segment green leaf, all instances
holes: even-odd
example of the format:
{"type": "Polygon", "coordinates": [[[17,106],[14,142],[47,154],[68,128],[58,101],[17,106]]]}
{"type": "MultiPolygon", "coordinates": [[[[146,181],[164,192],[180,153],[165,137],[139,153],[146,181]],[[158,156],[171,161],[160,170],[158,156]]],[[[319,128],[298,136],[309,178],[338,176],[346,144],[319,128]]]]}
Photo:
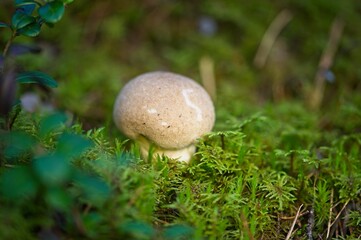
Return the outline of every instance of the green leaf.
{"type": "Polygon", "coordinates": [[[33,148],[36,142],[34,138],[30,135],[26,133],[22,132],[12,131],[14,132],[4,132],[0,133],[0,147],[3,147],[3,153],[5,158],[7,159],[11,159],[16,158],[33,148]]]}
{"type": "Polygon", "coordinates": [[[49,2],[39,8],[38,11],[39,15],[43,18],[45,22],[54,23],[59,21],[63,15],[65,10],[65,9],[64,5],[62,1],[56,1],[58,0],[50,2],[49,2]]]}
{"type": "Polygon", "coordinates": [[[58,188],[51,188],[51,190],[50,188],[46,194],[45,199],[45,200],[50,206],[58,210],[60,210],[64,211],[69,210],[69,209],[71,205],[71,198],[68,192],[67,193],[64,189],[58,188]]]}
{"type": "Polygon", "coordinates": [[[19,29],[24,27],[30,24],[31,24],[37,20],[33,17],[26,14],[21,11],[17,11],[13,14],[12,21],[12,27],[15,29],[19,29]]]}
{"type": "Polygon", "coordinates": [[[71,168],[70,164],[66,159],[61,156],[54,154],[56,155],[47,155],[36,158],[33,163],[33,167],[35,172],[43,184],[50,186],[59,186],[65,183],[69,178],[71,172],[71,168]]]}
{"type": "Polygon", "coordinates": [[[50,76],[42,72],[38,71],[27,71],[29,72],[24,72],[20,74],[16,77],[16,81],[19,83],[37,83],[42,85],[48,87],[54,88],[58,86],[57,82],[50,76]]]}
{"type": "Polygon", "coordinates": [[[41,24],[37,22],[34,22],[20,29],[18,29],[17,33],[20,35],[22,35],[30,37],[34,37],[38,35],[40,35],[39,34],[41,30],[41,24]]]}
{"type": "Polygon", "coordinates": [[[15,6],[17,6],[25,4],[32,4],[37,2],[33,0],[15,0],[14,3],[15,1],[15,6]]]}
{"type": "Polygon", "coordinates": [[[99,178],[94,176],[86,175],[83,173],[79,172],[77,176],[76,175],[75,185],[79,187],[82,193],[83,197],[85,201],[95,205],[101,205],[107,199],[110,194],[110,188],[104,181],[99,178]]]}
{"type": "Polygon", "coordinates": [[[57,112],[47,116],[42,119],[41,120],[39,124],[39,132],[40,136],[44,136],[43,137],[51,133],[51,132],[56,131],[63,127],[67,119],[67,117],[64,113],[58,112],[57,112]]]}
{"type": "Polygon", "coordinates": [[[9,28],[10,26],[8,24],[1,22],[0,23],[0,28],[9,28]]]}
{"type": "Polygon", "coordinates": [[[25,198],[29,198],[35,196],[38,186],[29,168],[21,167],[19,168],[11,169],[4,172],[0,177],[0,188],[1,196],[5,197],[5,198],[19,202],[25,200],[25,198]]]}
{"type": "Polygon", "coordinates": [[[54,24],[53,23],[45,22],[45,25],[49,27],[49,28],[53,28],[54,26],[54,24]]]}
{"type": "Polygon", "coordinates": [[[75,0],[62,0],[64,4],[69,4],[73,2],[75,0]]]}
{"type": "Polygon", "coordinates": [[[25,14],[31,16],[31,15],[35,9],[36,8],[36,4],[40,4],[39,3],[29,0],[24,0],[22,1],[15,1],[15,6],[17,7],[17,11],[20,11],[25,14]]]}
{"type": "Polygon", "coordinates": [[[163,234],[164,234],[165,239],[186,239],[191,238],[192,233],[193,235],[194,230],[192,227],[185,225],[176,225],[166,228],[163,234]]]}
{"type": "Polygon", "coordinates": [[[81,215],[84,226],[88,235],[88,236],[92,236],[96,235],[98,231],[97,229],[100,223],[104,221],[103,217],[104,216],[99,214],[101,213],[94,211],[90,211],[89,213],[81,215]]]}
{"type": "Polygon", "coordinates": [[[151,238],[152,234],[153,236],[155,232],[152,226],[149,224],[139,221],[129,221],[124,223],[120,226],[121,230],[132,235],[137,238],[151,238]]]}
{"type": "Polygon", "coordinates": [[[67,133],[63,133],[60,137],[58,141],[57,150],[56,148],[57,153],[62,155],[68,157],[72,158],[80,156],[86,149],[90,148],[93,144],[90,140],[86,139],[81,136],[74,134],[67,133]]]}

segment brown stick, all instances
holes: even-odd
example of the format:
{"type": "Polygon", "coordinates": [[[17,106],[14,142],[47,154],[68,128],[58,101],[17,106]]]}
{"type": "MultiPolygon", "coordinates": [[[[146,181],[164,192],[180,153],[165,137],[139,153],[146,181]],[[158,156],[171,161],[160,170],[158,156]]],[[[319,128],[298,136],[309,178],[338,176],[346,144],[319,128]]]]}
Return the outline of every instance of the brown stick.
{"type": "Polygon", "coordinates": [[[334,58],[343,30],[344,26],[344,22],[340,19],[336,18],[333,22],[330,30],[329,39],[325,49],[322,55],[319,63],[318,70],[315,76],[315,87],[311,95],[309,104],[311,108],[315,110],[319,109],[323,99],[325,84],[325,73],[331,66],[333,62],[334,58]]]}

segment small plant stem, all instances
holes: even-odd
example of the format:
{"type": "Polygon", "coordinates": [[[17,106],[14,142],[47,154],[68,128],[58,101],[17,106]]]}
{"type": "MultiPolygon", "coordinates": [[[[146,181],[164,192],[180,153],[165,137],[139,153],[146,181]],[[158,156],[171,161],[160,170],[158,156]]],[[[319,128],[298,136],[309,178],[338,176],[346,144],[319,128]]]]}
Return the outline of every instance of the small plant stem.
{"type": "Polygon", "coordinates": [[[77,209],[73,209],[72,213],[75,224],[75,225],[77,229],[81,235],[86,235],[86,231],[83,220],[81,218],[79,211],[77,209]]]}
{"type": "Polygon", "coordinates": [[[224,134],[220,134],[221,142],[221,146],[222,150],[225,150],[225,145],[224,134]]]}
{"type": "Polygon", "coordinates": [[[4,48],[3,52],[2,56],[3,54],[3,57],[7,57],[6,56],[10,47],[14,40],[16,36],[16,31],[15,29],[12,33],[11,37],[10,38],[7,42],[4,48]]]}
{"type": "Polygon", "coordinates": [[[293,151],[292,152],[290,155],[290,174],[293,175],[294,173],[294,159],[295,155],[293,151]]]}
{"type": "Polygon", "coordinates": [[[281,235],[280,234],[281,225],[280,227],[281,224],[281,217],[279,212],[277,215],[277,224],[276,229],[277,235],[281,235]]]}
{"type": "Polygon", "coordinates": [[[9,120],[7,124],[7,130],[11,130],[12,129],[14,122],[15,124],[16,119],[18,116],[20,112],[20,109],[17,108],[15,113],[13,117],[10,119],[10,117],[7,118],[7,120],[9,120]]]}
{"type": "Polygon", "coordinates": [[[246,231],[250,240],[254,240],[254,237],[249,227],[249,225],[247,220],[244,214],[242,212],[240,215],[240,218],[242,222],[243,227],[246,231]]]}
{"type": "Polygon", "coordinates": [[[332,187],[331,191],[330,202],[329,217],[328,226],[327,230],[326,239],[330,238],[329,237],[331,226],[332,212],[333,204],[333,200],[334,190],[332,187]]]}

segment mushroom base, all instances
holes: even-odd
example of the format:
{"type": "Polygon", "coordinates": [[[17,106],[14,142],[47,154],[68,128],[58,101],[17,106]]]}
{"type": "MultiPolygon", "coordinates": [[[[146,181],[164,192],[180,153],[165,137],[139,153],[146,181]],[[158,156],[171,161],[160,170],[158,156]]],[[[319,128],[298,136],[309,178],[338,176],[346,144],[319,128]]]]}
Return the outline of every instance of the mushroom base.
{"type": "Polygon", "coordinates": [[[158,156],[166,156],[173,159],[184,162],[189,162],[192,156],[195,152],[196,148],[194,145],[190,145],[187,147],[180,149],[164,149],[151,143],[147,140],[147,139],[143,138],[142,139],[138,139],[138,140],[140,147],[142,157],[146,159],[149,159],[149,155],[151,152],[153,159],[158,156]]]}

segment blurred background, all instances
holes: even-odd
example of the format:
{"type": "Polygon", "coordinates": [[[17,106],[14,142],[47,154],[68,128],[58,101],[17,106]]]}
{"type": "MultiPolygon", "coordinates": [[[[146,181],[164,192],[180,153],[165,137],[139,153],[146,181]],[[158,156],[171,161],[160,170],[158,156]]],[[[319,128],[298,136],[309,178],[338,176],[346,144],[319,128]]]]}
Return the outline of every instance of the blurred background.
{"type": "MultiPolygon", "coordinates": [[[[132,78],[147,71],[164,70],[182,74],[204,84],[216,102],[218,123],[230,117],[239,117],[258,108],[275,104],[296,102],[314,111],[326,113],[330,112],[337,113],[345,103],[360,109],[361,95],[361,1],[356,0],[344,1],[319,0],[315,1],[293,0],[264,1],[260,0],[247,1],[233,0],[216,1],[204,0],[195,1],[161,0],[118,1],[112,0],[75,0],[72,4],[68,5],[63,19],[52,28],[44,26],[38,38],[17,37],[17,42],[38,45],[43,49],[39,55],[24,55],[18,60],[29,70],[41,70],[51,75],[59,82],[59,86],[50,96],[39,92],[41,100],[48,101],[56,108],[67,111],[80,121],[86,129],[111,124],[113,102],[121,87],[132,78]]],[[[0,21],[9,22],[13,11],[11,0],[2,0],[0,11],[0,21]]],[[[1,28],[0,42],[3,47],[10,34],[1,28]]],[[[23,92],[37,92],[33,85],[30,89],[22,89],[23,92]]]]}

